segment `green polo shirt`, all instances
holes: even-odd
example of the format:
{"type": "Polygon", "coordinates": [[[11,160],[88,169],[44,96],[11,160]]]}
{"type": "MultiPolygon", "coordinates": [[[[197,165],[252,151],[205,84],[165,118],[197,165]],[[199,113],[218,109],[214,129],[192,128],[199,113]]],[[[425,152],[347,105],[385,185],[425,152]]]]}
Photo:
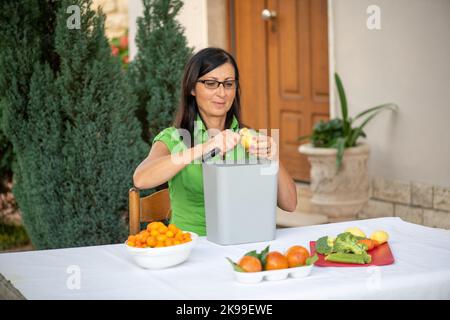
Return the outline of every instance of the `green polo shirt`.
{"type": "MultiPolygon", "coordinates": [[[[204,203],[203,179],[201,159],[197,159],[186,166],[172,178],[168,182],[172,213],[170,222],[183,230],[194,232],[202,236],[206,236],[205,208],[204,203]]],[[[162,131],[154,138],[153,143],[157,141],[161,141],[166,144],[171,153],[177,153],[188,148],[181,139],[178,130],[174,127],[168,127],[162,131]]],[[[194,142],[200,144],[205,142],[209,139],[206,127],[198,114],[194,126],[194,142]]],[[[237,144],[235,148],[226,153],[225,160],[240,160],[246,158],[246,152],[241,144],[237,144]]],[[[234,116],[230,129],[235,132],[239,132],[239,125],[237,120],[234,116]]],[[[220,155],[216,155],[211,161],[215,161],[220,159],[220,155]]]]}

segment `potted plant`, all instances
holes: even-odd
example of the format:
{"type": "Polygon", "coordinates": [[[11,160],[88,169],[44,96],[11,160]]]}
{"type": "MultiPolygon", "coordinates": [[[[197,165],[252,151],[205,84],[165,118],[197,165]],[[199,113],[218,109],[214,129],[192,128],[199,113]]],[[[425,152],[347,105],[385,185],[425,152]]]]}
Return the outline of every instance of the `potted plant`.
{"type": "Polygon", "coordinates": [[[346,95],[339,75],[335,72],[335,79],[340,102],[342,118],[335,118],[325,122],[321,121],[314,125],[312,135],[304,137],[298,139],[310,138],[310,143],[301,145],[299,149],[300,153],[307,155],[311,166],[311,186],[312,196],[311,201],[322,213],[327,215],[330,222],[334,222],[356,218],[358,213],[367,202],[369,198],[368,158],[370,150],[368,144],[358,142],[358,138],[366,136],[364,128],[376,115],[385,110],[397,111],[398,106],[392,103],[384,104],[370,108],[358,114],[353,118],[349,118],[346,95]]]}

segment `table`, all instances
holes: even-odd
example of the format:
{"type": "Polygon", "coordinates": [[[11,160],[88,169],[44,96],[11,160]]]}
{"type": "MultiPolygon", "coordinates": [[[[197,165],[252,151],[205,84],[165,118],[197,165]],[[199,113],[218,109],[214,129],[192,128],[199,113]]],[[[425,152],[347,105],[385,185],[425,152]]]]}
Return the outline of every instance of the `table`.
{"type": "Polygon", "coordinates": [[[278,229],[275,241],[228,246],[221,246],[210,242],[204,237],[200,237],[188,261],[175,267],[163,270],[145,270],[136,265],[122,244],[0,254],[0,272],[28,299],[214,299],[270,299],[274,300],[283,299],[450,299],[450,231],[426,227],[406,222],[397,217],[389,217],[303,227],[278,229]],[[264,281],[258,284],[241,284],[234,280],[231,266],[225,257],[229,257],[236,261],[245,253],[253,249],[262,250],[268,243],[275,250],[283,251],[295,244],[307,246],[310,240],[315,240],[324,235],[337,235],[350,226],[357,226],[367,233],[382,229],[390,234],[389,242],[396,261],[393,265],[378,267],[334,267],[330,268],[314,267],[309,277],[301,279],[290,278],[279,281],[264,281]]]}

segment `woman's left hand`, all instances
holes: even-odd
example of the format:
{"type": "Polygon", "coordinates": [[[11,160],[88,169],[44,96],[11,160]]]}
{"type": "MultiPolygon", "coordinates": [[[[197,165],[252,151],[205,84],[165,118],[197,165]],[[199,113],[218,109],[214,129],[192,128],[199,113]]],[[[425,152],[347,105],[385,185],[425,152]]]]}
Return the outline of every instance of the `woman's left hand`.
{"type": "Polygon", "coordinates": [[[265,158],[270,160],[274,159],[277,154],[278,150],[278,147],[275,141],[272,137],[264,135],[265,134],[260,134],[256,136],[256,140],[252,142],[249,149],[249,153],[253,155],[255,155],[260,158],[265,158]]]}

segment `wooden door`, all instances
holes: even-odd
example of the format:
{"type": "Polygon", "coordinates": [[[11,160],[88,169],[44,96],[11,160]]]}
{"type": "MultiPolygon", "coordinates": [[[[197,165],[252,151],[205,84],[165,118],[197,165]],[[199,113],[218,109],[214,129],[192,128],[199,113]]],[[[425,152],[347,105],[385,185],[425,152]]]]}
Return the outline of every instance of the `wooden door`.
{"type": "Polygon", "coordinates": [[[234,51],[241,73],[243,122],[255,128],[280,129],[280,159],[295,180],[309,181],[310,167],[306,157],[298,152],[299,143],[298,137],[310,134],[315,123],[321,119],[325,120],[329,118],[328,42],[327,0],[235,0],[233,4],[234,20],[234,51]],[[276,13],[274,18],[263,20],[260,14],[264,8],[276,13]]]}
{"type": "Polygon", "coordinates": [[[235,56],[239,67],[240,77],[242,116],[243,123],[254,129],[269,128],[270,123],[269,121],[268,86],[267,43],[266,39],[267,35],[266,31],[267,27],[264,21],[261,17],[261,13],[266,6],[266,0],[234,0],[234,10],[234,40],[235,56]]]}

